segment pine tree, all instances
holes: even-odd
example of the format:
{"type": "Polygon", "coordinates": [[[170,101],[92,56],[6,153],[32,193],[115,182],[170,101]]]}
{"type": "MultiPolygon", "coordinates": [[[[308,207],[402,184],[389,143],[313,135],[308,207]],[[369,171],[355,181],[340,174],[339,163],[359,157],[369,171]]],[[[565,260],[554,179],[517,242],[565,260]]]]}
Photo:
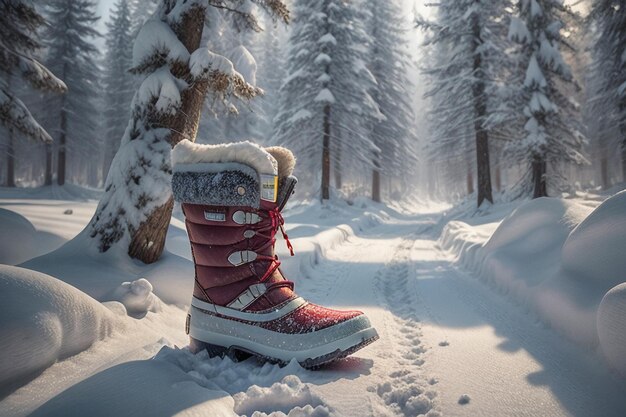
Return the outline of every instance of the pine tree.
{"type": "Polygon", "coordinates": [[[378,105],[384,119],[374,120],[370,134],[377,149],[374,154],[372,177],[372,200],[381,202],[381,172],[387,177],[401,180],[414,171],[417,159],[414,152],[415,136],[412,126],[413,122],[413,113],[408,94],[413,89],[407,74],[411,64],[406,52],[407,44],[405,23],[398,5],[393,1],[380,2],[373,0],[369,0],[367,4],[370,14],[368,26],[371,42],[368,52],[370,56],[368,67],[377,82],[369,92],[378,105]]]}
{"type": "Polygon", "coordinates": [[[330,199],[330,179],[331,163],[335,161],[335,167],[346,167],[350,162],[371,168],[372,152],[375,148],[366,131],[372,119],[382,117],[376,104],[367,91],[376,83],[362,59],[364,55],[363,45],[367,44],[367,36],[363,28],[363,18],[359,5],[353,2],[340,0],[296,0],[294,4],[294,21],[291,34],[287,68],[288,75],[281,89],[280,109],[276,119],[275,141],[294,149],[304,163],[300,165],[301,171],[308,180],[312,180],[309,173],[321,172],[321,200],[330,199]],[[354,161],[348,161],[349,155],[354,161]]]}
{"type": "Polygon", "coordinates": [[[106,178],[111,162],[126,128],[131,101],[134,94],[136,79],[130,72],[132,65],[132,53],[133,43],[132,24],[128,0],[118,0],[111,12],[110,22],[107,23],[108,31],[106,38],[107,51],[104,63],[104,73],[103,78],[105,115],[105,135],[103,169],[103,178],[106,178]]]}
{"type": "Polygon", "coordinates": [[[68,153],[79,159],[91,154],[97,143],[96,133],[98,109],[96,103],[99,91],[98,86],[99,69],[96,63],[97,50],[91,40],[100,34],[92,27],[99,18],[95,14],[96,3],[90,0],[51,0],[45,4],[45,12],[50,23],[44,32],[46,46],[48,50],[45,62],[68,86],[68,93],[62,96],[45,97],[43,104],[46,108],[45,125],[54,138],[57,148],[57,181],[59,185],[64,185],[67,175],[66,170],[68,153]]]}
{"type": "MultiPolygon", "coordinates": [[[[255,17],[236,0],[224,0],[214,6],[202,0],[161,0],[157,12],[144,24],[135,41],[133,51],[133,70],[145,77],[132,102],[130,120],[113,161],[105,185],[105,192],[86,231],[92,239],[99,252],[105,252],[115,246],[128,253],[130,257],[149,263],[156,261],[162,253],[173,206],[170,157],[171,148],[184,139],[195,140],[201,113],[206,96],[210,92],[215,100],[226,101],[232,96],[249,99],[260,92],[250,85],[234,69],[231,61],[200,45],[207,15],[207,7],[231,10],[235,24],[242,28],[256,29],[258,25],[255,17]]],[[[274,16],[286,22],[290,15],[281,0],[253,0],[253,2],[274,16]]]]}
{"type": "MultiPolygon", "coordinates": [[[[425,96],[432,98],[434,106],[430,112],[434,139],[433,152],[447,159],[455,156],[459,162],[464,161],[468,151],[475,151],[477,179],[477,204],[478,208],[486,200],[493,203],[490,167],[489,142],[490,130],[495,127],[488,122],[490,111],[498,107],[496,90],[500,68],[505,65],[503,22],[509,1],[463,0],[445,0],[438,3],[438,14],[435,22],[429,22],[419,18],[416,23],[420,27],[429,30],[430,35],[425,44],[436,46],[435,60],[427,65],[425,72],[431,79],[432,86],[425,96]],[[468,142],[467,132],[472,132],[472,142],[468,142]]],[[[468,179],[472,171],[468,168],[468,179]]]]}
{"type": "Polygon", "coordinates": [[[66,86],[35,58],[35,54],[41,47],[36,30],[46,22],[29,1],[13,0],[0,0],[0,123],[6,128],[8,137],[7,162],[7,185],[14,186],[14,147],[15,133],[19,133],[42,142],[48,143],[53,140],[48,133],[33,117],[29,110],[17,96],[17,92],[22,90],[17,87],[20,78],[25,80],[33,87],[38,90],[62,93],[66,91],[66,86]]]}
{"type": "Polygon", "coordinates": [[[589,20],[595,30],[594,43],[592,50],[593,57],[592,70],[592,81],[593,89],[592,110],[594,121],[597,125],[596,132],[604,155],[602,171],[604,185],[608,186],[608,178],[607,155],[619,151],[621,157],[623,182],[626,182],[626,7],[623,1],[617,0],[597,0],[593,2],[589,20]]]}
{"type": "Polygon", "coordinates": [[[517,114],[522,115],[523,131],[521,140],[510,142],[509,151],[518,161],[526,161],[531,167],[531,181],[534,198],[547,196],[548,184],[548,164],[556,171],[559,163],[582,163],[586,161],[582,153],[584,138],[581,133],[577,106],[568,96],[568,90],[576,87],[570,68],[565,62],[560,47],[571,48],[562,34],[573,14],[560,0],[519,0],[517,7],[518,15],[511,19],[509,37],[520,45],[517,53],[519,73],[517,79],[512,83],[516,93],[514,100],[518,108],[517,114]]]}

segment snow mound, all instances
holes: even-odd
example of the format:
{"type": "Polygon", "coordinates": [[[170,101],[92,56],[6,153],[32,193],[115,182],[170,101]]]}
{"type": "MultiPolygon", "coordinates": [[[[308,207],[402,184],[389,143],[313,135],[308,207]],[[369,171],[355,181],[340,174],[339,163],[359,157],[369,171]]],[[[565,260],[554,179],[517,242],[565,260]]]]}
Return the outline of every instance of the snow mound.
{"type": "Polygon", "coordinates": [[[155,360],[168,362],[175,365],[182,370],[199,385],[208,389],[227,391],[234,400],[233,411],[240,415],[260,417],[270,416],[275,417],[325,417],[333,415],[332,410],[322,398],[311,389],[314,385],[303,383],[301,379],[312,379],[317,381],[324,376],[305,370],[294,360],[285,366],[280,366],[266,362],[261,365],[254,359],[235,363],[227,357],[223,359],[217,357],[209,358],[205,350],[195,355],[187,349],[173,349],[169,347],[163,347],[156,356],[155,360]]]}
{"type": "MultiPolygon", "coordinates": [[[[558,270],[561,249],[570,232],[591,212],[591,208],[574,201],[551,198],[539,198],[523,204],[503,220],[481,250],[483,267],[492,273],[487,274],[495,285],[506,292],[514,292],[517,297],[524,299],[529,296],[529,290],[543,282],[558,270]]],[[[481,261],[479,255],[477,261],[481,261]]]]}
{"type": "Polygon", "coordinates": [[[606,200],[600,205],[573,230],[562,246],[557,258],[551,260],[552,264],[558,269],[557,273],[550,275],[548,280],[542,285],[537,295],[536,305],[541,316],[547,318],[547,322],[574,341],[588,347],[595,348],[599,343],[596,314],[602,299],[609,290],[620,283],[626,281],[626,262],[623,255],[626,247],[626,193],[621,192],[606,200]]]}
{"type": "Polygon", "coordinates": [[[597,315],[597,327],[601,350],[607,360],[613,368],[624,375],[626,375],[626,282],[616,286],[607,293],[603,298],[600,304],[597,315]]]}
{"type": "Polygon", "coordinates": [[[34,247],[36,243],[37,232],[34,226],[24,217],[12,211],[0,208],[0,234],[3,238],[0,241],[0,264],[8,264],[15,265],[30,259],[35,253],[34,247]]]}
{"type": "Polygon", "coordinates": [[[562,260],[564,269],[581,278],[595,282],[607,290],[626,281],[626,215],[626,191],[622,191],[605,201],[574,230],[568,238],[563,247],[562,260]]]}
{"type": "Polygon", "coordinates": [[[294,375],[288,375],[278,382],[269,387],[260,387],[256,385],[251,386],[246,392],[239,393],[234,395],[235,405],[234,409],[236,413],[260,417],[270,415],[278,417],[286,415],[290,417],[301,416],[306,416],[325,417],[330,416],[330,410],[325,406],[320,398],[310,390],[309,386],[302,383],[298,377],[294,375]]]}
{"type": "Polygon", "coordinates": [[[130,282],[124,282],[113,292],[113,299],[118,301],[125,306],[127,313],[134,317],[143,317],[149,312],[158,312],[162,310],[161,300],[153,293],[153,287],[148,280],[144,278],[130,282]]]}
{"type": "Polygon", "coordinates": [[[74,355],[90,347],[93,343],[106,337],[116,328],[124,324],[112,312],[90,297],[73,287],[45,274],[13,266],[0,265],[0,352],[0,395],[14,389],[31,379],[58,360],[74,355]]]}
{"type": "Polygon", "coordinates": [[[591,209],[574,201],[564,200],[544,197],[530,201],[522,205],[505,218],[484,247],[491,251],[509,248],[522,251],[530,255],[543,253],[547,249],[553,250],[555,246],[560,248],[572,229],[590,213],[591,209]]]}

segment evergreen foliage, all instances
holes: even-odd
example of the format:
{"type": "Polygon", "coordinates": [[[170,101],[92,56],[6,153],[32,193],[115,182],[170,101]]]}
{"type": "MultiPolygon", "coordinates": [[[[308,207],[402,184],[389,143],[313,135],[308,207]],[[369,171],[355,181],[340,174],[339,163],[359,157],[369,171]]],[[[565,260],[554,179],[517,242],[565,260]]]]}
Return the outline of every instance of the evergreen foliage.
{"type": "Polygon", "coordinates": [[[558,169],[560,164],[567,163],[581,164],[587,162],[582,153],[585,140],[583,135],[580,121],[579,106],[572,98],[572,91],[577,87],[570,67],[563,57],[562,48],[573,49],[563,34],[572,23],[573,13],[559,0],[520,0],[517,5],[517,15],[511,19],[509,37],[519,45],[516,54],[518,73],[513,82],[515,110],[523,129],[519,140],[511,141],[507,148],[509,153],[514,160],[526,162],[531,168],[530,181],[526,181],[527,187],[533,189],[532,194],[534,198],[548,195],[548,178],[558,186],[560,177],[558,169]],[[553,170],[549,174],[548,166],[553,170]]]}
{"type": "Polygon", "coordinates": [[[410,93],[414,87],[409,77],[409,71],[412,65],[408,52],[408,41],[406,35],[406,22],[396,1],[379,2],[374,0],[368,0],[367,5],[370,14],[367,26],[370,37],[368,67],[377,83],[370,89],[370,94],[379,107],[384,118],[374,119],[370,131],[371,138],[377,149],[374,154],[372,178],[372,198],[376,201],[381,201],[381,174],[387,179],[402,183],[403,188],[407,188],[406,180],[415,172],[418,161],[416,151],[416,140],[413,109],[410,100],[410,93]]]}
{"type": "Polygon", "coordinates": [[[320,180],[311,174],[321,172],[320,196],[322,200],[330,199],[330,170],[333,163],[336,179],[340,176],[338,170],[348,170],[353,167],[372,166],[372,157],[375,147],[369,135],[368,128],[373,120],[383,118],[369,92],[375,84],[374,78],[368,69],[363,58],[366,54],[365,46],[369,41],[364,28],[363,10],[354,2],[339,0],[298,0],[294,2],[294,21],[291,29],[286,78],[281,89],[280,105],[275,124],[275,141],[293,150],[300,157],[299,174],[309,184],[320,180]]]}
{"type": "MultiPolygon", "coordinates": [[[[490,170],[489,137],[499,127],[501,120],[488,117],[501,109],[500,93],[503,68],[507,65],[504,22],[509,1],[461,0],[444,0],[439,2],[435,21],[428,21],[418,17],[416,24],[429,32],[425,44],[435,49],[432,60],[426,63],[424,70],[430,81],[430,87],[425,96],[432,99],[433,106],[430,111],[432,145],[430,150],[433,157],[446,160],[453,166],[459,164],[468,165],[468,153],[475,153],[477,180],[477,206],[486,200],[493,202],[490,170]]],[[[473,192],[473,185],[469,179],[469,191],[473,192]]]]}
{"type": "MultiPolygon", "coordinates": [[[[604,158],[619,151],[622,165],[622,180],[626,182],[626,6],[623,1],[615,0],[595,0],[592,5],[592,10],[589,16],[589,21],[594,31],[594,35],[592,51],[593,61],[591,66],[592,80],[591,106],[594,123],[597,127],[594,133],[601,146],[604,158]]],[[[604,186],[609,186],[607,177],[604,186]]],[[[608,177],[608,172],[602,175],[608,177]]]]}
{"type": "Polygon", "coordinates": [[[32,138],[45,142],[51,142],[52,138],[33,117],[28,109],[16,95],[18,80],[23,79],[38,90],[62,93],[66,91],[66,85],[35,58],[35,54],[42,46],[37,35],[37,30],[45,23],[44,19],[29,1],[15,0],[0,0],[0,123],[10,130],[16,130],[32,138]]]}
{"type": "Polygon", "coordinates": [[[129,72],[132,66],[133,30],[133,24],[128,0],[117,0],[111,12],[110,20],[107,24],[108,31],[106,35],[106,54],[103,66],[104,70],[103,77],[104,99],[104,148],[103,175],[105,179],[111,162],[126,128],[131,101],[134,94],[136,81],[134,76],[129,72]]]}
{"type": "Polygon", "coordinates": [[[90,154],[99,147],[97,98],[100,92],[99,81],[100,70],[96,62],[99,53],[92,41],[100,34],[93,27],[98,18],[95,13],[96,3],[90,0],[51,0],[45,3],[45,14],[50,23],[43,32],[47,53],[45,60],[47,66],[59,76],[68,86],[68,92],[61,96],[44,96],[43,105],[46,110],[43,120],[44,125],[54,138],[57,151],[57,180],[59,185],[64,184],[66,177],[66,159],[68,155],[77,161],[90,154]]]}

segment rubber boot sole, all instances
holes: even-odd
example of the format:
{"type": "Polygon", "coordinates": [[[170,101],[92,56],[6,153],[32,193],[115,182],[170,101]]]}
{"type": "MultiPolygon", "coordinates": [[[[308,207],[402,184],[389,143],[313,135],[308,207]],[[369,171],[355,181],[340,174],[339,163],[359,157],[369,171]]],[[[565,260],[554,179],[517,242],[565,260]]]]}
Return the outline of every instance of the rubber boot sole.
{"type": "MultiPolygon", "coordinates": [[[[263,355],[253,351],[237,346],[225,347],[201,341],[190,337],[190,343],[189,348],[191,352],[195,354],[205,350],[208,352],[209,357],[227,357],[236,362],[242,361],[254,356],[261,361],[277,364],[281,366],[286,366],[289,362],[284,360],[263,355]]],[[[317,369],[328,364],[344,358],[352,354],[379,339],[379,335],[375,335],[366,339],[362,339],[361,342],[344,350],[338,349],[330,353],[314,358],[308,358],[298,362],[302,367],[308,369],[317,369]]]]}

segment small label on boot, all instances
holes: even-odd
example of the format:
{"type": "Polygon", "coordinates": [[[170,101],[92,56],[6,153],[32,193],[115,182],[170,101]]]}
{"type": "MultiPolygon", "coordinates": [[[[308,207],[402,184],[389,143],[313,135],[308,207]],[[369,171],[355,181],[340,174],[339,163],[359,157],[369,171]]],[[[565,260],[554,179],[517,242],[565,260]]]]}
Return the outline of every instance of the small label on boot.
{"type": "Polygon", "coordinates": [[[211,221],[224,222],[225,220],[225,213],[214,212],[210,212],[204,211],[204,216],[207,221],[211,221]]]}
{"type": "Polygon", "coordinates": [[[274,175],[261,174],[260,178],[261,180],[261,199],[267,201],[276,202],[277,196],[278,181],[278,177],[274,175]]]}

